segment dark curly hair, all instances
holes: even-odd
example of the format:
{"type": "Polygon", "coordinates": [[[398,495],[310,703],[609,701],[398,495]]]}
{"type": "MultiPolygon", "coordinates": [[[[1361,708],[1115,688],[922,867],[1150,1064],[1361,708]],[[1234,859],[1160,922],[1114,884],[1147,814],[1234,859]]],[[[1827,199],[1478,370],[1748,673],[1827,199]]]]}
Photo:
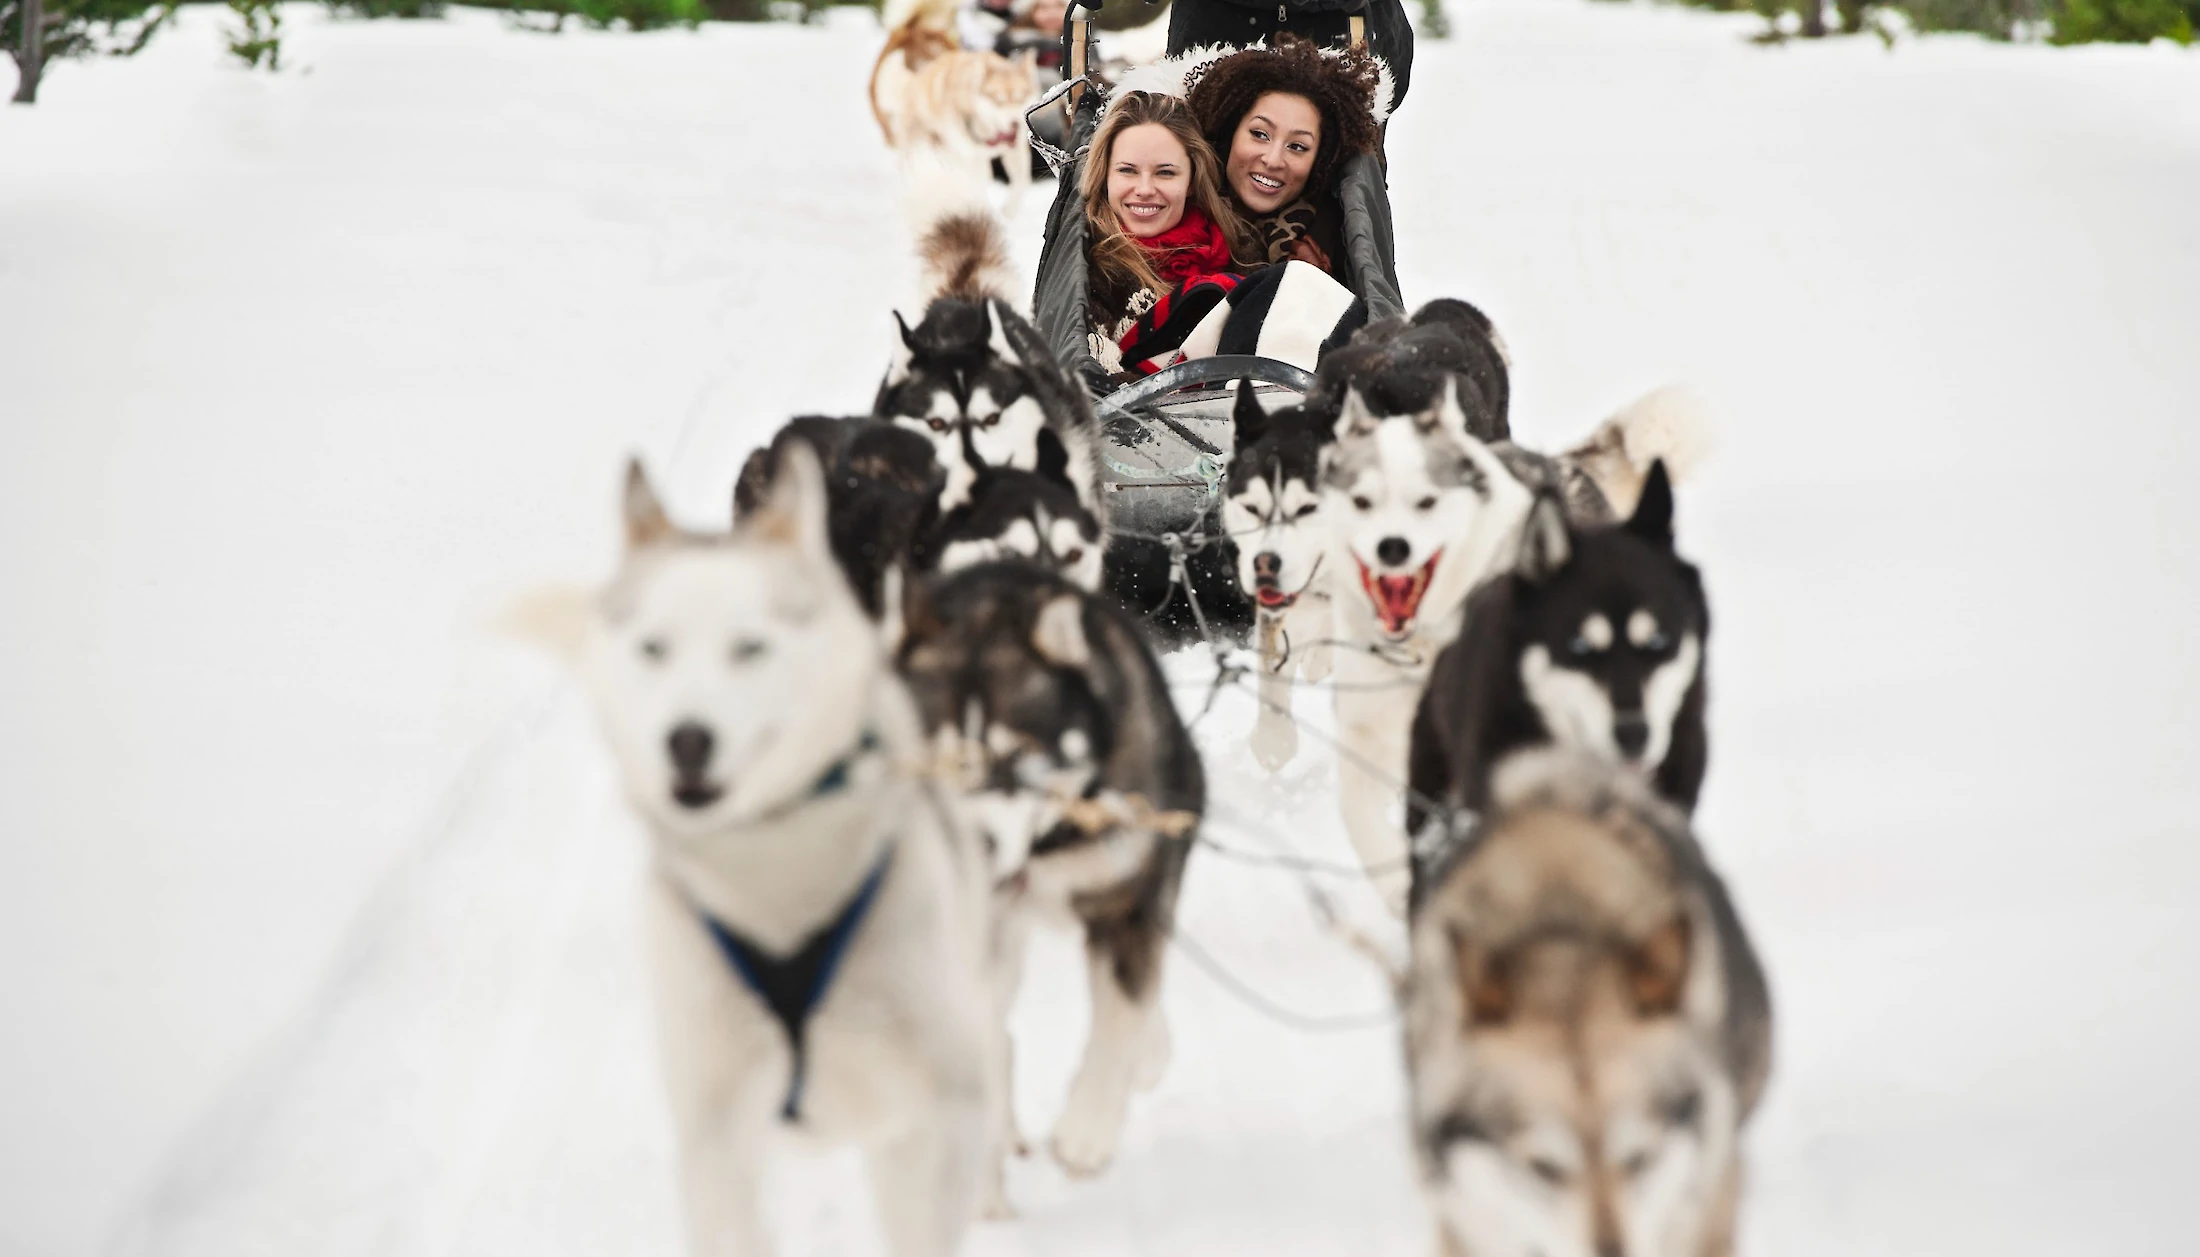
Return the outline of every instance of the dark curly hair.
{"type": "Polygon", "coordinates": [[[1302,96],[1313,104],[1322,117],[1322,132],[1308,187],[1328,191],[1337,165],[1346,157],[1378,148],[1382,134],[1373,112],[1381,78],[1381,65],[1363,48],[1330,55],[1309,40],[1281,33],[1272,48],[1253,48],[1228,55],[1206,66],[1189,88],[1186,102],[1225,167],[1238,125],[1260,96],[1274,91],[1302,96]]]}

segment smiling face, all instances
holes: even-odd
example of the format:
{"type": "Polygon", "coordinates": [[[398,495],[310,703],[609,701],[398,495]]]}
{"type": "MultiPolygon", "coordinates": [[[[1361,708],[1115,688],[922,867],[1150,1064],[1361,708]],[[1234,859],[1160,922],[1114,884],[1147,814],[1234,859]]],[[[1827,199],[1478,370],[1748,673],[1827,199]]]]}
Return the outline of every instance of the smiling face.
{"type": "Polygon", "coordinates": [[[1191,160],[1183,144],[1165,127],[1155,122],[1128,127],[1116,136],[1110,155],[1106,197],[1126,233],[1140,239],[1151,238],[1181,223],[1191,188],[1191,160]]]}
{"type": "Polygon", "coordinates": [[[1233,135],[1226,171],[1228,184],[1240,203],[1257,216],[1273,213],[1297,200],[1305,189],[1321,143],[1321,114],[1309,99],[1292,93],[1270,92],[1257,98],[1233,135]]]}

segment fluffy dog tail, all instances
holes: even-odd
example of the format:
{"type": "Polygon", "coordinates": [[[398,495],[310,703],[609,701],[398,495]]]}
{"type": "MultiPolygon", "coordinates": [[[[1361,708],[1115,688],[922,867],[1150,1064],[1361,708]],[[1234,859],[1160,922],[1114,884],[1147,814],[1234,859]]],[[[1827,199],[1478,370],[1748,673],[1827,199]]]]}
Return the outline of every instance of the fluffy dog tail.
{"type": "Polygon", "coordinates": [[[1006,227],[987,199],[985,187],[973,184],[966,172],[924,153],[907,153],[903,164],[905,211],[915,238],[924,303],[942,297],[976,300],[988,297],[1009,300],[1014,287],[1006,227]]]}
{"type": "Polygon", "coordinates": [[[1666,386],[1636,399],[1599,425],[1588,438],[1563,454],[1561,459],[1581,470],[1598,486],[1619,518],[1632,514],[1652,464],[1662,459],[1672,480],[1678,485],[1708,454],[1713,443],[1707,408],[1695,394],[1680,386],[1666,386]]]}

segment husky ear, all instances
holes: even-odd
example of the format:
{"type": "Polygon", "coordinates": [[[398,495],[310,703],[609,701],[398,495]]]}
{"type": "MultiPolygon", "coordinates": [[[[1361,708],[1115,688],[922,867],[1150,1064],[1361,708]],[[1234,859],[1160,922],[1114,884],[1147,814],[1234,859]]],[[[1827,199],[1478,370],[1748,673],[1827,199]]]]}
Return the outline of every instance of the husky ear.
{"type": "Polygon", "coordinates": [[[1514,1003],[1509,958],[1480,945],[1454,929],[1451,937],[1459,989],[1469,1027],[1500,1025],[1510,1018],[1514,1003]]]}
{"type": "Polygon", "coordinates": [[[823,473],[814,450],[805,441],[793,441],[782,451],[763,506],[751,516],[746,525],[751,534],[772,543],[794,546],[809,559],[833,564],[828,535],[828,502],[823,473]]]}
{"type": "Polygon", "coordinates": [[[1050,600],[1040,611],[1033,628],[1032,645],[1042,658],[1058,666],[1081,669],[1090,663],[1090,650],[1084,629],[1082,600],[1078,595],[1065,593],[1050,600]]]}
{"type": "Polygon", "coordinates": [[[1624,526],[1628,531],[1660,547],[1671,549],[1674,542],[1672,523],[1674,503],[1670,480],[1664,459],[1653,460],[1634,511],[1624,526]]]}
{"type": "Polygon", "coordinates": [[[1676,915],[1633,949],[1628,958],[1629,990],[1639,1014],[1645,1016],[1666,1015],[1678,1010],[1685,987],[1691,952],[1691,930],[1686,915],[1676,915]]]}
{"type": "Polygon", "coordinates": [[[1007,336],[1004,321],[998,311],[999,301],[989,299],[985,304],[988,326],[988,348],[991,353],[1002,360],[1023,365],[1023,360],[1007,336]]]}
{"type": "Polygon", "coordinates": [[[670,540],[676,532],[651,484],[639,457],[632,457],[629,462],[623,496],[623,514],[627,544],[630,550],[670,540]]]}
{"type": "Polygon", "coordinates": [[[1467,441],[1469,433],[1467,419],[1460,393],[1461,385],[1459,376],[1455,373],[1449,373],[1446,378],[1435,414],[1436,423],[1464,445],[1467,441]]]}
{"type": "Polygon", "coordinates": [[[1335,434],[1339,439],[1367,435],[1375,430],[1377,422],[1356,387],[1347,386],[1335,425],[1335,434]]]}
{"type": "Polygon", "coordinates": [[[1251,380],[1247,377],[1239,380],[1233,414],[1236,449],[1242,450],[1259,441],[1268,432],[1268,415],[1257,396],[1251,380]]]}
{"type": "Polygon", "coordinates": [[[1538,494],[1531,506],[1524,525],[1520,549],[1515,565],[1516,572],[1527,580],[1539,583],[1556,574],[1570,559],[1570,536],[1563,506],[1558,498],[1549,494],[1538,494]]]}
{"type": "Polygon", "coordinates": [[[902,348],[906,351],[913,354],[918,348],[913,332],[905,320],[901,312],[897,309],[893,313],[899,334],[899,338],[902,348]]]}

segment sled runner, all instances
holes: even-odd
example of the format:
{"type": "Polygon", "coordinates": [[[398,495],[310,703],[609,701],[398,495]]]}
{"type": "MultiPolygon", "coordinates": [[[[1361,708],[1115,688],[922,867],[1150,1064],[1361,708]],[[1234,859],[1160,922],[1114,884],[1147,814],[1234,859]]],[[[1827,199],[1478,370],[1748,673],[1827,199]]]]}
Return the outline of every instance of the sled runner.
{"type": "MultiPolygon", "coordinates": [[[[1249,378],[1269,411],[1296,404],[1312,382],[1309,373],[1291,364],[1264,357],[1220,356],[1186,361],[1121,387],[1113,385],[1089,348],[1088,228],[1079,189],[1082,169],[1101,111],[1102,98],[1088,70],[1096,61],[1092,23],[1098,0],[1076,0],[1066,24],[1067,73],[1063,82],[1027,111],[1032,118],[1068,104],[1071,118],[1066,148],[1034,138],[1034,147],[1057,175],[1057,193],[1048,218],[1034,293],[1033,319],[1061,367],[1093,392],[1103,432],[1102,491],[1107,497],[1111,529],[1154,537],[1221,532],[1214,516],[1233,449],[1233,381],[1249,378]]],[[[1368,322],[1405,314],[1395,270],[1392,219],[1381,158],[1369,152],[1340,163],[1331,192],[1340,213],[1344,252],[1337,277],[1365,304],[1368,322]]]]}

